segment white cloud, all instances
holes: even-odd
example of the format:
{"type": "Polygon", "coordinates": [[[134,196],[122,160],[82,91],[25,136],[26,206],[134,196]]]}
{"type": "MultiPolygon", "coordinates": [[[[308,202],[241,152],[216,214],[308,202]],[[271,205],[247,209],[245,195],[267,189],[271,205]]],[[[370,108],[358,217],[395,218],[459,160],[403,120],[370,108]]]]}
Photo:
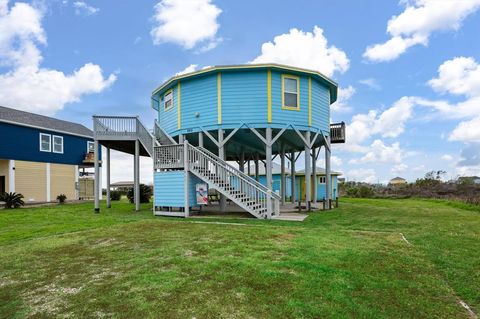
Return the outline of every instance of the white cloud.
{"type": "Polygon", "coordinates": [[[475,142],[480,142],[480,116],[468,121],[464,121],[459,123],[455,129],[450,134],[448,139],[451,141],[475,142]]]}
{"type": "Polygon", "coordinates": [[[461,26],[463,21],[466,17],[480,8],[480,0],[470,0],[466,1],[450,0],[412,0],[400,2],[406,4],[405,10],[398,16],[393,16],[388,22],[387,31],[391,38],[385,42],[367,47],[363,56],[369,60],[377,62],[388,61],[394,60],[404,53],[411,47],[420,44],[426,46],[432,33],[437,31],[458,30],[461,26]]]}
{"type": "Polygon", "coordinates": [[[445,161],[450,162],[454,160],[453,156],[449,155],[450,154],[445,154],[441,156],[441,159],[445,161]]]}
{"type": "Polygon", "coordinates": [[[73,4],[73,5],[75,9],[75,14],[80,15],[85,15],[90,16],[88,15],[93,15],[99,12],[101,10],[98,8],[96,8],[87,4],[86,2],[82,1],[75,1],[73,4]]]}
{"type": "Polygon", "coordinates": [[[52,114],[61,109],[67,103],[79,101],[83,95],[100,92],[107,88],[116,80],[116,76],[112,74],[107,78],[103,77],[101,67],[91,63],[87,63],[72,74],[67,75],[60,71],[39,67],[43,57],[37,45],[45,45],[47,41],[41,22],[43,13],[41,9],[25,3],[15,3],[9,10],[7,1],[3,0],[0,4],[0,65],[9,71],[0,75],[0,103],[4,105],[45,114],[52,114]]]}
{"type": "Polygon", "coordinates": [[[177,43],[186,49],[191,49],[200,44],[204,45],[200,49],[202,52],[213,49],[217,44],[221,42],[221,39],[217,37],[219,26],[217,19],[222,11],[209,0],[162,0],[155,5],[155,12],[154,17],[155,25],[151,31],[151,34],[154,44],[159,44],[167,42],[177,43]]]}
{"type": "Polygon", "coordinates": [[[332,154],[330,161],[331,159],[331,164],[334,169],[337,168],[341,167],[343,163],[343,161],[340,157],[333,155],[332,154]]]}
{"type": "Polygon", "coordinates": [[[374,169],[355,169],[348,171],[345,175],[348,180],[360,182],[371,183],[376,183],[378,180],[376,173],[374,169]]]}
{"type": "Polygon", "coordinates": [[[273,42],[263,43],[261,50],[263,52],[250,63],[277,63],[315,70],[321,72],[327,76],[331,76],[337,71],[342,73],[348,70],[350,62],[345,52],[332,45],[329,46],[326,38],[323,34],[323,30],[316,25],[312,32],[306,32],[294,28],[290,29],[288,33],[279,35],[274,37],[273,42]]]}
{"type": "Polygon", "coordinates": [[[336,102],[331,105],[331,110],[335,112],[342,113],[346,113],[351,111],[352,109],[353,108],[348,105],[348,102],[353,95],[354,95],[356,90],[353,86],[349,86],[345,88],[338,87],[338,97],[336,102]]]}
{"type": "Polygon", "coordinates": [[[359,159],[353,159],[348,162],[352,164],[365,163],[400,163],[402,158],[402,151],[398,142],[393,143],[389,146],[384,144],[381,140],[377,139],[370,145],[369,150],[364,156],[359,159]]]}
{"type": "Polygon", "coordinates": [[[382,88],[381,86],[376,79],[372,78],[366,78],[358,81],[359,83],[364,85],[372,89],[377,90],[381,90],[382,88]]]}
{"type": "Polygon", "coordinates": [[[175,74],[176,76],[185,74],[193,72],[197,70],[198,66],[197,64],[190,64],[190,65],[186,67],[186,68],[181,71],[180,71],[175,74]]]}
{"type": "Polygon", "coordinates": [[[398,174],[396,175],[403,173],[408,169],[408,165],[404,164],[403,162],[392,167],[391,172],[394,174],[398,174]]]}

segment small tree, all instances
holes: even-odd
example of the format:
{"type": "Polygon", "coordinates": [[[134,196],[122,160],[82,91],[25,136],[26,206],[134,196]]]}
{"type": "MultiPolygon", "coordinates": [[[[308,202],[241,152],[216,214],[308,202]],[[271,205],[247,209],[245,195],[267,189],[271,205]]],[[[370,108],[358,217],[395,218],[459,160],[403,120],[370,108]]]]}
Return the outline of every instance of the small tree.
{"type": "MultiPolygon", "coordinates": [[[[140,203],[149,203],[151,195],[152,195],[152,191],[151,187],[144,184],[140,184],[140,203]]],[[[132,188],[130,188],[127,194],[127,198],[129,199],[130,203],[134,203],[134,189],[132,188]]]]}
{"type": "Polygon", "coordinates": [[[5,203],[5,208],[7,209],[18,208],[24,205],[24,201],[23,200],[24,196],[22,194],[18,194],[14,192],[10,192],[10,193],[5,192],[0,194],[0,201],[6,202],[5,203]]]}
{"type": "Polygon", "coordinates": [[[119,191],[113,190],[115,191],[110,191],[110,196],[111,200],[115,201],[119,201],[121,198],[121,192],[119,191]]]}
{"type": "Polygon", "coordinates": [[[67,198],[68,197],[64,194],[61,194],[56,197],[58,198],[56,198],[59,203],[60,204],[64,204],[67,198]]]}

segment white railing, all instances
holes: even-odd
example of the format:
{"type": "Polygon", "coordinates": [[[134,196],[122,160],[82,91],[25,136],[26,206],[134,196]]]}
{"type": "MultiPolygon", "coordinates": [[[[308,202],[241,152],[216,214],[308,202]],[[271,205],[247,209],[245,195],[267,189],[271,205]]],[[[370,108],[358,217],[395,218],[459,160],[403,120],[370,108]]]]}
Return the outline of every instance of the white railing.
{"type": "Polygon", "coordinates": [[[152,155],[155,142],[154,138],[137,117],[119,116],[93,116],[93,123],[95,139],[113,139],[117,138],[120,139],[125,138],[134,140],[138,139],[150,155],[152,155]]]}
{"type": "MultiPolygon", "coordinates": [[[[279,215],[279,210],[280,196],[273,192],[268,188],[247,175],[209,151],[203,148],[193,146],[185,142],[187,145],[188,170],[204,180],[214,184],[217,189],[222,193],[227,196],[238,205],[259,218],[270,218],[272,214],[279,215]]],[[[175,145],[170,145],[154,147],[154,169],[173,169],[184,168],[184,145],[179,144],[175,145]]]]}
{"type": "Polygon", "coordinates": [[[154,123],[154,135],[157,140],[160,144],[161,145],[166,145],[177,144],[177,142],[168,134],[161,128],[157,120],[155,120],[154,123]]]}

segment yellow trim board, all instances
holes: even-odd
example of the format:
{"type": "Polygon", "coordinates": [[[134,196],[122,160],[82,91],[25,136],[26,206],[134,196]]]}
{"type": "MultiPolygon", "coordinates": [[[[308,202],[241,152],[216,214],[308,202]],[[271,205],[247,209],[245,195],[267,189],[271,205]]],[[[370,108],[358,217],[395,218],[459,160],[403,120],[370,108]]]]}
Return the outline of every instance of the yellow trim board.
{"type": "Polygon", "coordinates": [[[282,74],[281,79],[281,84],[282,104],[282,109],[287,110],[301,111],[300,110],[300,77],[292,75],[284,74],[282,74]],[[297,82],[297,107],[286,106],[285,104],[284,97],[284,80],[286,79],[295,79],[297,82]]]}
{"type": "Polygon", "coordinates": [[[310,127],[312,124],[312,86],[311,77],[309,77],[308,82],[308,121],[310,127]]]}
{"type": "Polygon", "coordinates": [[[222,81],[221,74],[220,71],[217,75],[217,122],[218,124],[222,124],[222,81]]]}
{"type": "Polygon", "coordinates": [[[178,117],[178,124],[177,122],[178,129],[181,129],[181,84],[182,83],[178,82],[177,87],[177,97],[178,113],[177,111],[178,117]]]}
{"type": "Polygon", "coordinates": [[[271,84],[271,70],[268,70],[267,73],[267,119],[268,123],[271,123],[272,121],[272,103],[271,84]]]}

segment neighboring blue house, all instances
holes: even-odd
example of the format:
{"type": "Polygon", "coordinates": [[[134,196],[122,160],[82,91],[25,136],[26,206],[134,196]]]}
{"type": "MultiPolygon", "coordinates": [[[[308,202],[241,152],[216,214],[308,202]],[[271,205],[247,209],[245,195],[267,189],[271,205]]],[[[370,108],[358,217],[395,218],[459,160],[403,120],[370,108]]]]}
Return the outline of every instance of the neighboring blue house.
{"type": "Polygon", "coordinates": [[[80,168],[92,167],[93,159],[91,152],[93,152],[93,132],[82,125],[5,107],[0,107],[0,192],[14,192],[23,194],[26,201],[35,202],[44,202],[55,201],[58,195],[65,194],[68,199],[76,199],[80,198],[79,172],[80,168]]]}

